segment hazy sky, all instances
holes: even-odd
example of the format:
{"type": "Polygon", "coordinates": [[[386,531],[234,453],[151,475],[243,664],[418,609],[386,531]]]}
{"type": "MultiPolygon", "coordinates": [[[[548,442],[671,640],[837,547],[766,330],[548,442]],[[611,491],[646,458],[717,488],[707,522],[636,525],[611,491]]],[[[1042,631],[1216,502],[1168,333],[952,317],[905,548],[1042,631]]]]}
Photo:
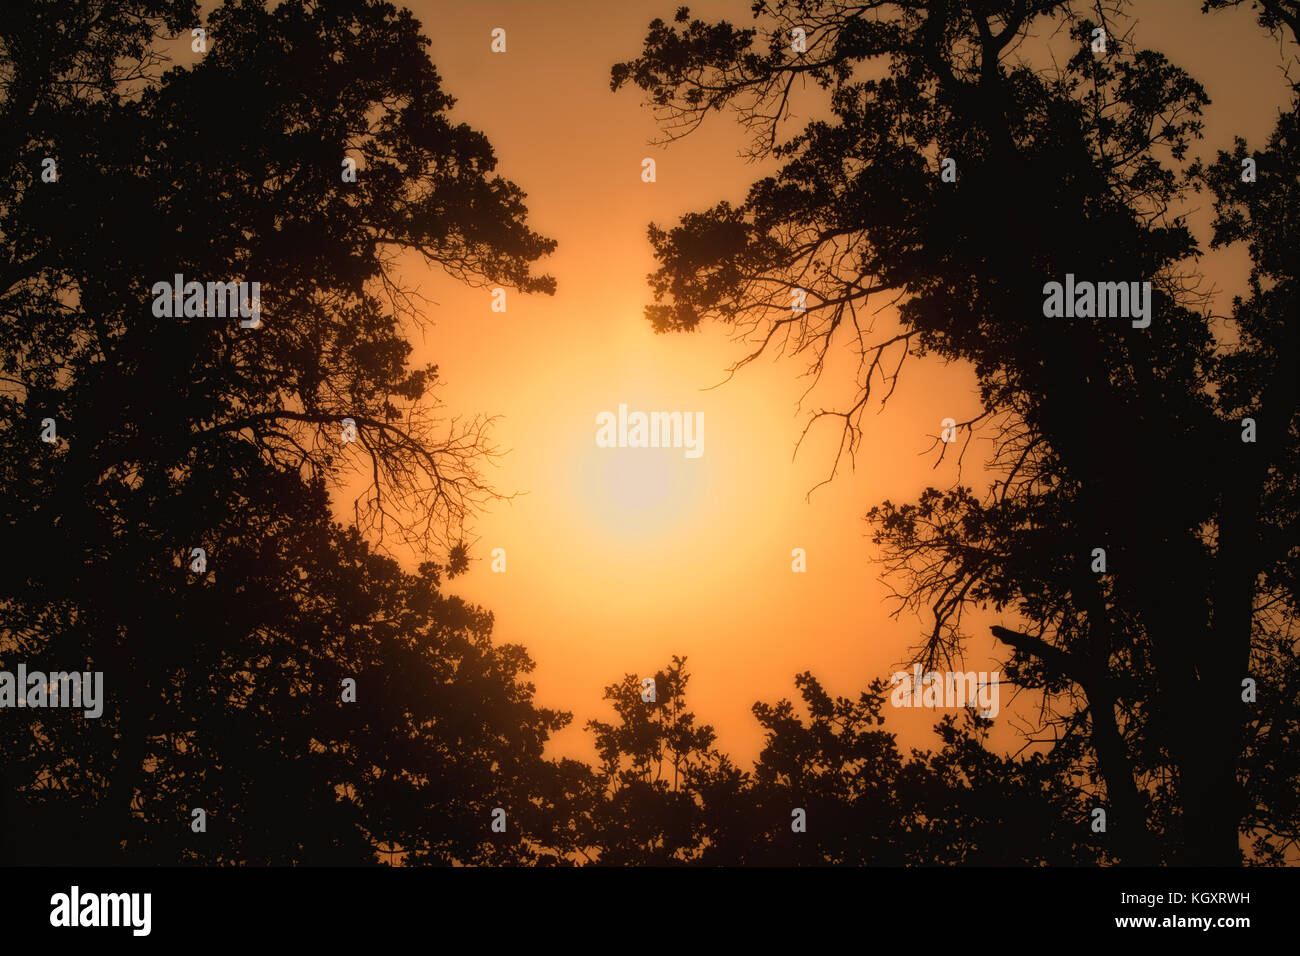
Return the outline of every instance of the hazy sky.
{"type": "MultiPolygon", "coordinates": [[[[590,756],[584,720],[609,714],[600,692],[624,673],[652,674],[678,653],[689,659],[689,699],[698,717],[718,729],[721,747],[746,763],[763,742],[750,706],[794,694],[793,676],[810,669],[833,694],[855,696],[871,678],[895,671],[928,623],[909,614],[895,622],[861,515],[880,500],[909,501],[928,483],[947,488],[957,473],[927,453],[944,417],[966,418],[979,408],[969,369],[911,359],[886,410],[870,409],[856,466],[806,500],[806,493],[829,472],[838,435],[831,424],[813,433],[795,461],[791,454],[807,418],[795,406],[805,386],[803,359],[761,360],[721,388],[706,392],[746,350],[716,326],[692,335],[655,336],[643,316],[653,262],[645,228],[726,199],[740,201],[761,170],[737,156],[744,139],[728,116],[717,116],[696,134],[666,148],[650,147],[658,129],[637,91],[609,92],[610,65],[636,55],[651,18],[671,18],[676,2],[623,0],[617,3],[478,0],[472,3],[411,3],[432,41],[431,55],[457,105],[453,116],[487,133],[500,158],[499,172],[527,191],[532,227],[560,243],[543,268],[559,281],[555,297],[509,294],[505,314],[491,312],[489,291],[464,288],[414,262],[402,277],[435,301],[417,359],[439,363],[448,413],[501,415],[492,436],[508,453],[489,475],[498,491],[527,493],[477,519],[474,569],[450,588],[495,612],[497,640],[523,643],[535,659],[539,703],[575,711],[574,727],[556,740],[555,753],[590,756]],[[703,455],[692,461],[679,449],[598,449],[594,417],[621,404],[633,409],[704,412],[703,455]],[[507,573],[491,573],[488,555],[497,546],[507,550],[507,573]],[[791,549],[807,549],[807,574],[791,573],[791,549]],[[507,53],[490,52],[491,30],[507,30],[507,53]],[[656,158],[657,183],[641,182],[641,162],[656,158]]],[[[1278,48],[1243,10],[1201,16],[1198,0],[1155,0],[1137,5],[1142,45],[1159,49],[1202,81],[1212,99],[1200,154],[1209,157],[1238,133],[1260,147],[1284,94],[1278,48]]],[[[906,745],[928,743],[922,733],[940,717],[934,711],[896,711],[887,715],[906,745]]],[[[969,670],[997,667],[986,618],[971,617],[969,670]]],[[[841,362],[809,404],[832,407],[852,389],[852,367],[841,362]]],[[[692,5],[693,14],[749,21],[747,0],[692,5]]],[[[1212,262],[1220,285],[1234,289],[1244,275],[1244,256],[1233,253],[1212,262]]],[[[989,446],[975,444],[963,478],[983,490],[979,465],[989,446]]],[[[1004,692],[997,739],[1012,744],[1015,719],[1004,692]]],[[[879,315],[877,333],[888,334],[893,313],[879,315]]],[[[1210,202],[1198,199],[1201,237],[1210,202]]]]}

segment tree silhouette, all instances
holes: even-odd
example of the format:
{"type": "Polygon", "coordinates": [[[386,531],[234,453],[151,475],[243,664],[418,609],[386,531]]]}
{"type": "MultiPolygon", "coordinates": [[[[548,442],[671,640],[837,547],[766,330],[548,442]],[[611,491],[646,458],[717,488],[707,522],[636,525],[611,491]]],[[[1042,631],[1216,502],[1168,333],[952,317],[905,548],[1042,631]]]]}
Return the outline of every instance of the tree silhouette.
{"type": "Polygon", "coordinates": [[[9,859],[114,862],[366,862],[378,849],[433,863],[533,858],[515,813],[532,795],[526,785],[560,771],[540,759],[545,737],[569,718],[534,707],[523,649],[490,644],[490,616],[439,593],[441,579],[464,568],[463,518],[493,492],[478,478],[487,422],[442,421],[431,397],[437,368],[412,366],[407,338],[419,301],[396,281],[395,256],[411,250],[463,281],[549,293],[555,283],[531,268],[555,244],[527,228],[521,190],[493,174],[495,158],[484,136],[447,118],[450,105],[412,15],[378,2],[225,4],[210,15],[208,49],[189,67],[162,72],[157,42],[196,23],[196,4],[155,0],[70,5],[33,0],[8,7],[0,31],[0,147],[8,174],[0,190],[0,350],[4,388],[0,398],[0,522],[7,539],[0,596],[0,663],[104,671],[107,703],[99,721],[61,710],[24,711],[2,729],[5,851],[9,859]],[[261,327],[249,328],[236,315],[156,315],[153,284],[180,273],[189,282],[259,282],[261,327]],[[370,543],[330,520],[330,501],[356,472],[366,484],[355,510],[370,543]],[[419,574],[407,574],[372,550],[397,539],[429,558],[419,574]],[[208,833],[191,831],[191,808],[208,812],[208,833]],[[506,833],[489,830],[492,808],[507,809],[506,833]],[[342,679],[357,680],[356,704],[342,701],[342,679]],[[346,155],[361,169],[354,183],[340,175],[346,155]],[[192,569],[193,548],[203,548],[206,567],[192,569]],[[343,418],[355,424],[355,442],[342,437],[343,418]]]}
{"type": "Polygon", "coordinates": [[[591,799],[556,804],[576,810],[585,839],[575,861],[606,864],[768,866],[1017,865],[1094,863],[1108,859],[1092,838],[1086,793],[1072,780],[1083,742],[1079,734],[1046,753],[1000,757],[986,747],[990,722],[970,713],[945,716],[936,727],[940,749],[899,752],[895,733],[885,727],[886,683],[877,679],[856,700],[831,697],[810,673],[794,678],[801,702],[755,703],[753,712],[766,736],[763,749],[752,770],[743,770],[713,747],[713,729],[697,723],[684,698],[688,678],[684,658],[674,657],[670,667],[656,675],[657,702],[642,700],[640,680],[631,674],[605,691],[619,722],[590,721],[600,759],[591,799]]]}
{"type": "Polygon", "coordinates": [[[700,862],[703,820],[699,788],[710,772],[716,773],[724,767],[722,755],[713,748],[715,733],[708,725],[697,724],[694,715],[686,708],[685,691],[689,679],[684,658],[674,657],[671,665],[653,676],[653,696],[639,677],[630,674],[605,689],[604,699],[612,703],[620,722],[589,721],[586,728],[594,734],[598,761],[592,782],[596,799],[590,802],[587,821],[588,843],[597,855],[588,852],[588,858],[609,865],[655,864],[659,865],[700,862]]]}
{"type": "MultiPolygon", "coordinates": [[[[1015,613],[1021,625],[994,629],[1009,649],[1011,679],[1042,694],[1045,720],[1057,739],[1089,739],[1077,762],[1080,803],[1105,801],[1111,825],[1098,844],[1110,858],[1131,862],[1240,863],[1242,833],[1256,828],[1263,857],[1295,842],[1300,822],[1264,773],[1295,779],[1294,760],[1251,756],[1255,741],[1294,734],[1294,705],[1272,694],[1293,686],[1295,583],[1297,309],[1294,246],[1297,200],[1293,103],[1250,185],[1227,160],[1208,181],[1220,199],[1219,241],[1249,238],[1260,281],[1230,317],[1214,316],[1193,271],[1199,245],[1178,210],[1199,169],[1186,161],[1207,98],[1192,76],[1121,34],[1118,9],[1065,2],[777,2],[755,4],[753,29],[692,19],[688,9],[652,23],[640,58],[613,67],[612,88],[634,85],[649,94],[669,139],[690,133],[712,112],[732,111],[749,132],[754,156],[782,161],[780,171],[755,183],[740,206],[724,202],[649,233],[658,259],[647,316],[657,330],[689,330],[710,319],[730,325],[754,346],[736,367],[782,347],[807,359],[815,386],[832,351],[846,346],[859,354],[856,400],[846,409],[815,412],[808,425],[838,421],[842,440],[830,474],[857,450],[861,417],[873,396],[889,398],[908,355],[965,360],[978,374],[982,411],[961,425],[960,456],[978,427],[991,439],[993,484],[982,497],[963,487],[928,491],[914,504],[883,503],[869,513],[889,571],[902,581],[903,607],[932,608],[935,620],[917,657],[932,666],[961,659],[963,610],[974,605],[1015,613]],[[1153,283],[1151,323],[1044,317],[1045,282],[1084,280],[1153,283]],[[797,82],[826,91],[831,118],[783,133],[797,82]],[[1040,66],[1024,43],[1031,32],[1072,41],[1065,65],[1040,66]],[[897,303],[898,328],[877,334],[870,323],[878,304],[897,303]],[[1268,674],[1276,683],[1254,704],[1244,700],[1243,680],[1268,674]],[[1242,442],[1245,416],[1261,430],[1255,443],[1242,442]],[[956,182],[941,178],[944,157],[957,161],[956,182]],[[1106,572],[1094,573],[1094,548],[1105,548],[1106,572]],[[1108,37],[1104,51],[1091,49],[1098,29],[1108,37]]],[[[1284,4],[1266,4],[1265,26],[1281,23],[1284,4]]]]}
{"type": "Polygon", "coordinates": [[[903,762],[892,733],[881,730],[884,682],[877,681],[855,701],[844,698],[832,699],[813,676],[805,672],[794,679],[809,719],[805,725],[790,701],[782,700],[775,705],[755,704],[754,713],[766,733],[765,745],[755,769],[755,802],[761,816],[778,824],[767,828],[770,860],[777,863],[884,865],[906,862],[906,830],[912,810],[900,802],[899,785],[903,762]],[[792,817],[796,809],[803,811],[806,830],[795,831],[792,817]]]}

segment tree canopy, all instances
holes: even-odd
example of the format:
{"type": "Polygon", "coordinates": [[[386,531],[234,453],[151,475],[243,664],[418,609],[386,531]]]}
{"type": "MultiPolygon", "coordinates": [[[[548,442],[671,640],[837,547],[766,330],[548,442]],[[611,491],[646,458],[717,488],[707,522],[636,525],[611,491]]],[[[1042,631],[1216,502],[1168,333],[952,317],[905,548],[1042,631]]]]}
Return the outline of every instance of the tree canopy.
{"type": "MultiPolygon", "coordinates": [[[[892,392],[906,358],[929,354],[969,363],[978,377],[982,411],[962,426],[990,437],[993,484],[981,495],[964,486],[928,490],[914,503],[883,502],[868,513],[888,572],[900,580],[905,604],[934,611],[921,659],[931,664],[961,658],[963,610],[982,605],[1014,616],[1016,627],[997,627],[1014,681],[1041,694],[1059,747],[1087,733],[1076,763],[1094,803],[1110,807],[1113,854],[1129,862],[1239,863],[1244,836],[1263,859],[1294,848],[1299,834],[1290,809],[1298,767],[1264,741],[1294,738],[1297,399],[1296,208],[1295,99],[1266,147],[1192,161],[1207,95],[1192,76],[1123,31],[1122,6],[1063,2],[776,2],[756,2],[752,27],[698,20],[685,8],[651,25],[640,57],[613,67],[611,87],[636,86],[659,112],[667,138],[688,134],[713,113],[729,113],[749,131],[752,155],[778,161],[779,171],[754,183],[741,205],[724,202],[648,232],[658,260],[647,317],[659,331],[689,330],[708,320],[727,324],[754,344],[739,366],[773,349],[804,356],[816,382],[834,349],[857,351],[857,398],[848,408],[814,413],[843,430],[835,467],[857,450],[865,408],[892,392]],[[1226,316],[1214,314],[1195,273],[1200,242],[1180,210],[1194,187],[1211,191],[1219,214],[1213,242],[1247,241],[1255,266],[1251,292],[1226,316]],[[1045,316],[1046,284],[1069,275],[1095,281],[1152,283],[1150,323],[1045,316]],[[795,85],[823,90],[828,117],[787,129],[795,85]],[[1035,55],[1030,35],[1065,37],[1062,59],[1035,55]],[[896,305],[897,327],[881,335],[870,318],[884,304],[896,305]],[[1243,182],[1241,159],[1254,159],[1259,178],[1243,182]],[[956,160],[955,182],[942,176],[944,159],[956,160]],[[1247,702],[1246,679],[1268,687],[1247,702]],[[1246,417],[1259,434],[1244,442],[1246,417]]],[[[1272,30],[1290,24],[1291,4],[1263,2],[1259,21],[1272,30]]]]}
{"type": "Polygon", "coordinates": [[[394,256],[410,249],[460,280],[550,293],[554,280],[533,270],[555,244],[529,229],[521,189],[494,173],[496,159],[484,135],[447,117],[451,106],[412,14],[380,2],[224,4],[207,20],[211,45],[191,64],[162,71],[161,42],[198,21],[195,3],[154,0],[73,4],[33,0],[8,7],[0,27],[0,147],[8,174],[0,188],[1,425],[4,550],[2,660],[103,672],[110,703],[99,721],[52,710],[3,725],[6,850],[23,860],[41,839],[43,857],[106,862],[364,862],[386,847],[426,861],[513,859],[526,851],[468,825],[542,779],[541,745],[568,717],[535,708],[524,650],[490,642],[491,616],[440,593],[442,578],[464,569],[463,519],[493,492],[479,477],[487,422],[447,420],[432,398],[437,368],[412,366],[409,338],[418,310],[393,273],[394,256]],[[154,282],[257,282],[261,324],[249,328],[236,314],[158,314],[154,282]],[[367,480],[350,531],[329,516],[353,469],[367,480]],[[397,539],[428,557],[416,575],[374,552],[397,539]],[[213,821],[201,839],[190,828],[194,807],[213,821]],[[353,183],[341,174],[346,156],[365,170],[353,183]],[[343,680],[355,680],[355,704],[343,704],[343,680]]]}

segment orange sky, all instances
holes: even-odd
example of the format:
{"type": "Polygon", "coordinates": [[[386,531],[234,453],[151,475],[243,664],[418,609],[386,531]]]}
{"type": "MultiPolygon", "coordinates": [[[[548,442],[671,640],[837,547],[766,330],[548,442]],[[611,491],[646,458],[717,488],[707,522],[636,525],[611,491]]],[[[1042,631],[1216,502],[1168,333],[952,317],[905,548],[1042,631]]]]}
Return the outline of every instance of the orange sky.
{"type": "MultiPolygon", "coordinates": [[[[441,397],[451,414],[500,414],[493,441],[510,452],[489,475],[498,491],[527,493],[477,518],[474,568],[450,589],[495,612],[497,640],[523,643],[535,659],[539,703],[575,711],[574,727],[556,739],[553,753],[591,757],[585,719],[608,716],[601,689],[627,672],[651,675],[676,653],[688,656],[695,714],[718,729],[721,747],[745,764],[757,755],[762,742],[751,704],[794,694],[793,675],[810,669],[833,694],[856,695],[872,677],[891,674],[927,624],[911,615],[893,621],[861,515],[879,500],[910,501],[925,484],[948,487],[956,472],[925,454],[946,415],[960,420],[977,410],[973,375],[963,367],[911,359],[886,410],[870,409],[856,469],[804,499],[830,467],[837,433],[816,431],[793,462],[792,451],[807,418],[796,411],[804,360],[759,361],[722,388],[706,391],[745,350],[715,326],[693,335],[654,336],[642,314],[652,260],[645,229],[726,198],[737,202],[763,170],[737,157],[743,139],[727,116],[666,149],[647,145],[658,130],[636,91],[608,92],[609,66],[636,54],[652,17],[670,18],[677,4],[663,1],[425,3],[410,3],[432,40],[431,55],[457,105],[454,117],[486,132],[500,159],[499,171],[527,191],[532,227],[560,243],[542,269],[559,280],[555,297],[508,294],[506,313],[493,313],[488,291],[467,289],[414,262],[402,277],[435,301],[417,358],[441,365],[441,397]],[[594,416],[621,403],[632,409],[704,412],[703,456],[692,461],[678,449],[598,449],[594,416]],[[791,548],[807,549],[808,573],[791,573],[791,548]],[[488,49],[495,26],[508,31],[505,55],[488,49]],[[492,574],[488,554],[506,548],[507,573],[492,574]],[[641,182],[641,160],[656,158],[658,182],[641,182]]],[[[1141,38],[1201,79],[1212,99],[1200,154],[1210,156],[1236,132],[1261,146],[1284,94],[1278,49],[1242,10],[1202,17],[1198,0],[1154,0],[1139,4],[1141,38]]],[[[923,745],[937,712],[900,710],[887,715],[906,745],[923,745]]],[[[972,617],[968,669],[991,670],[998,666],[985,618],[972,617]]],[[[693,4],[694,14],[748,22],[748,1],[693,4]]],[[[1244,256],[1234,253],[1213,260],[1219,284],[1234,290],[1244,274],[1244,256]]],[[[844,366],[811,401],[827,408],[845,397],[853,369],[844,366]]],[[[964,477],[983,490],[978,465],[988,446],[974,445],[964,477]]],[[[1015,742],[1005,687],[997,739],[1015,742]]],[[[888,334],[893,313],[881,313],[876,331],[888,334]]],[[[1199,197],[1201,234],[1210,203],[1199,197]]]]}

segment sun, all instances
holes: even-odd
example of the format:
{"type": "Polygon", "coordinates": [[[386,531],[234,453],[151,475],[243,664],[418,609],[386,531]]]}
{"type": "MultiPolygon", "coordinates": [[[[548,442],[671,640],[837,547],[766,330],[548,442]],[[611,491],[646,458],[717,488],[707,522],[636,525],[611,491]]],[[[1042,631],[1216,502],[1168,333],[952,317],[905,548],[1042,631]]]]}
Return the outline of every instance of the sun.
{"type": "Polygon", "coordinates": [[[586,453],[580,470],[581,480],[574,490],[579,495],[581,510],[595,527],[623,540],[633,539],[642,542],[675,532],[692,518],[697,506],[704,476],[703,460],[685,458],[680,448],[600,448],[593,445],[586,453]]]}

